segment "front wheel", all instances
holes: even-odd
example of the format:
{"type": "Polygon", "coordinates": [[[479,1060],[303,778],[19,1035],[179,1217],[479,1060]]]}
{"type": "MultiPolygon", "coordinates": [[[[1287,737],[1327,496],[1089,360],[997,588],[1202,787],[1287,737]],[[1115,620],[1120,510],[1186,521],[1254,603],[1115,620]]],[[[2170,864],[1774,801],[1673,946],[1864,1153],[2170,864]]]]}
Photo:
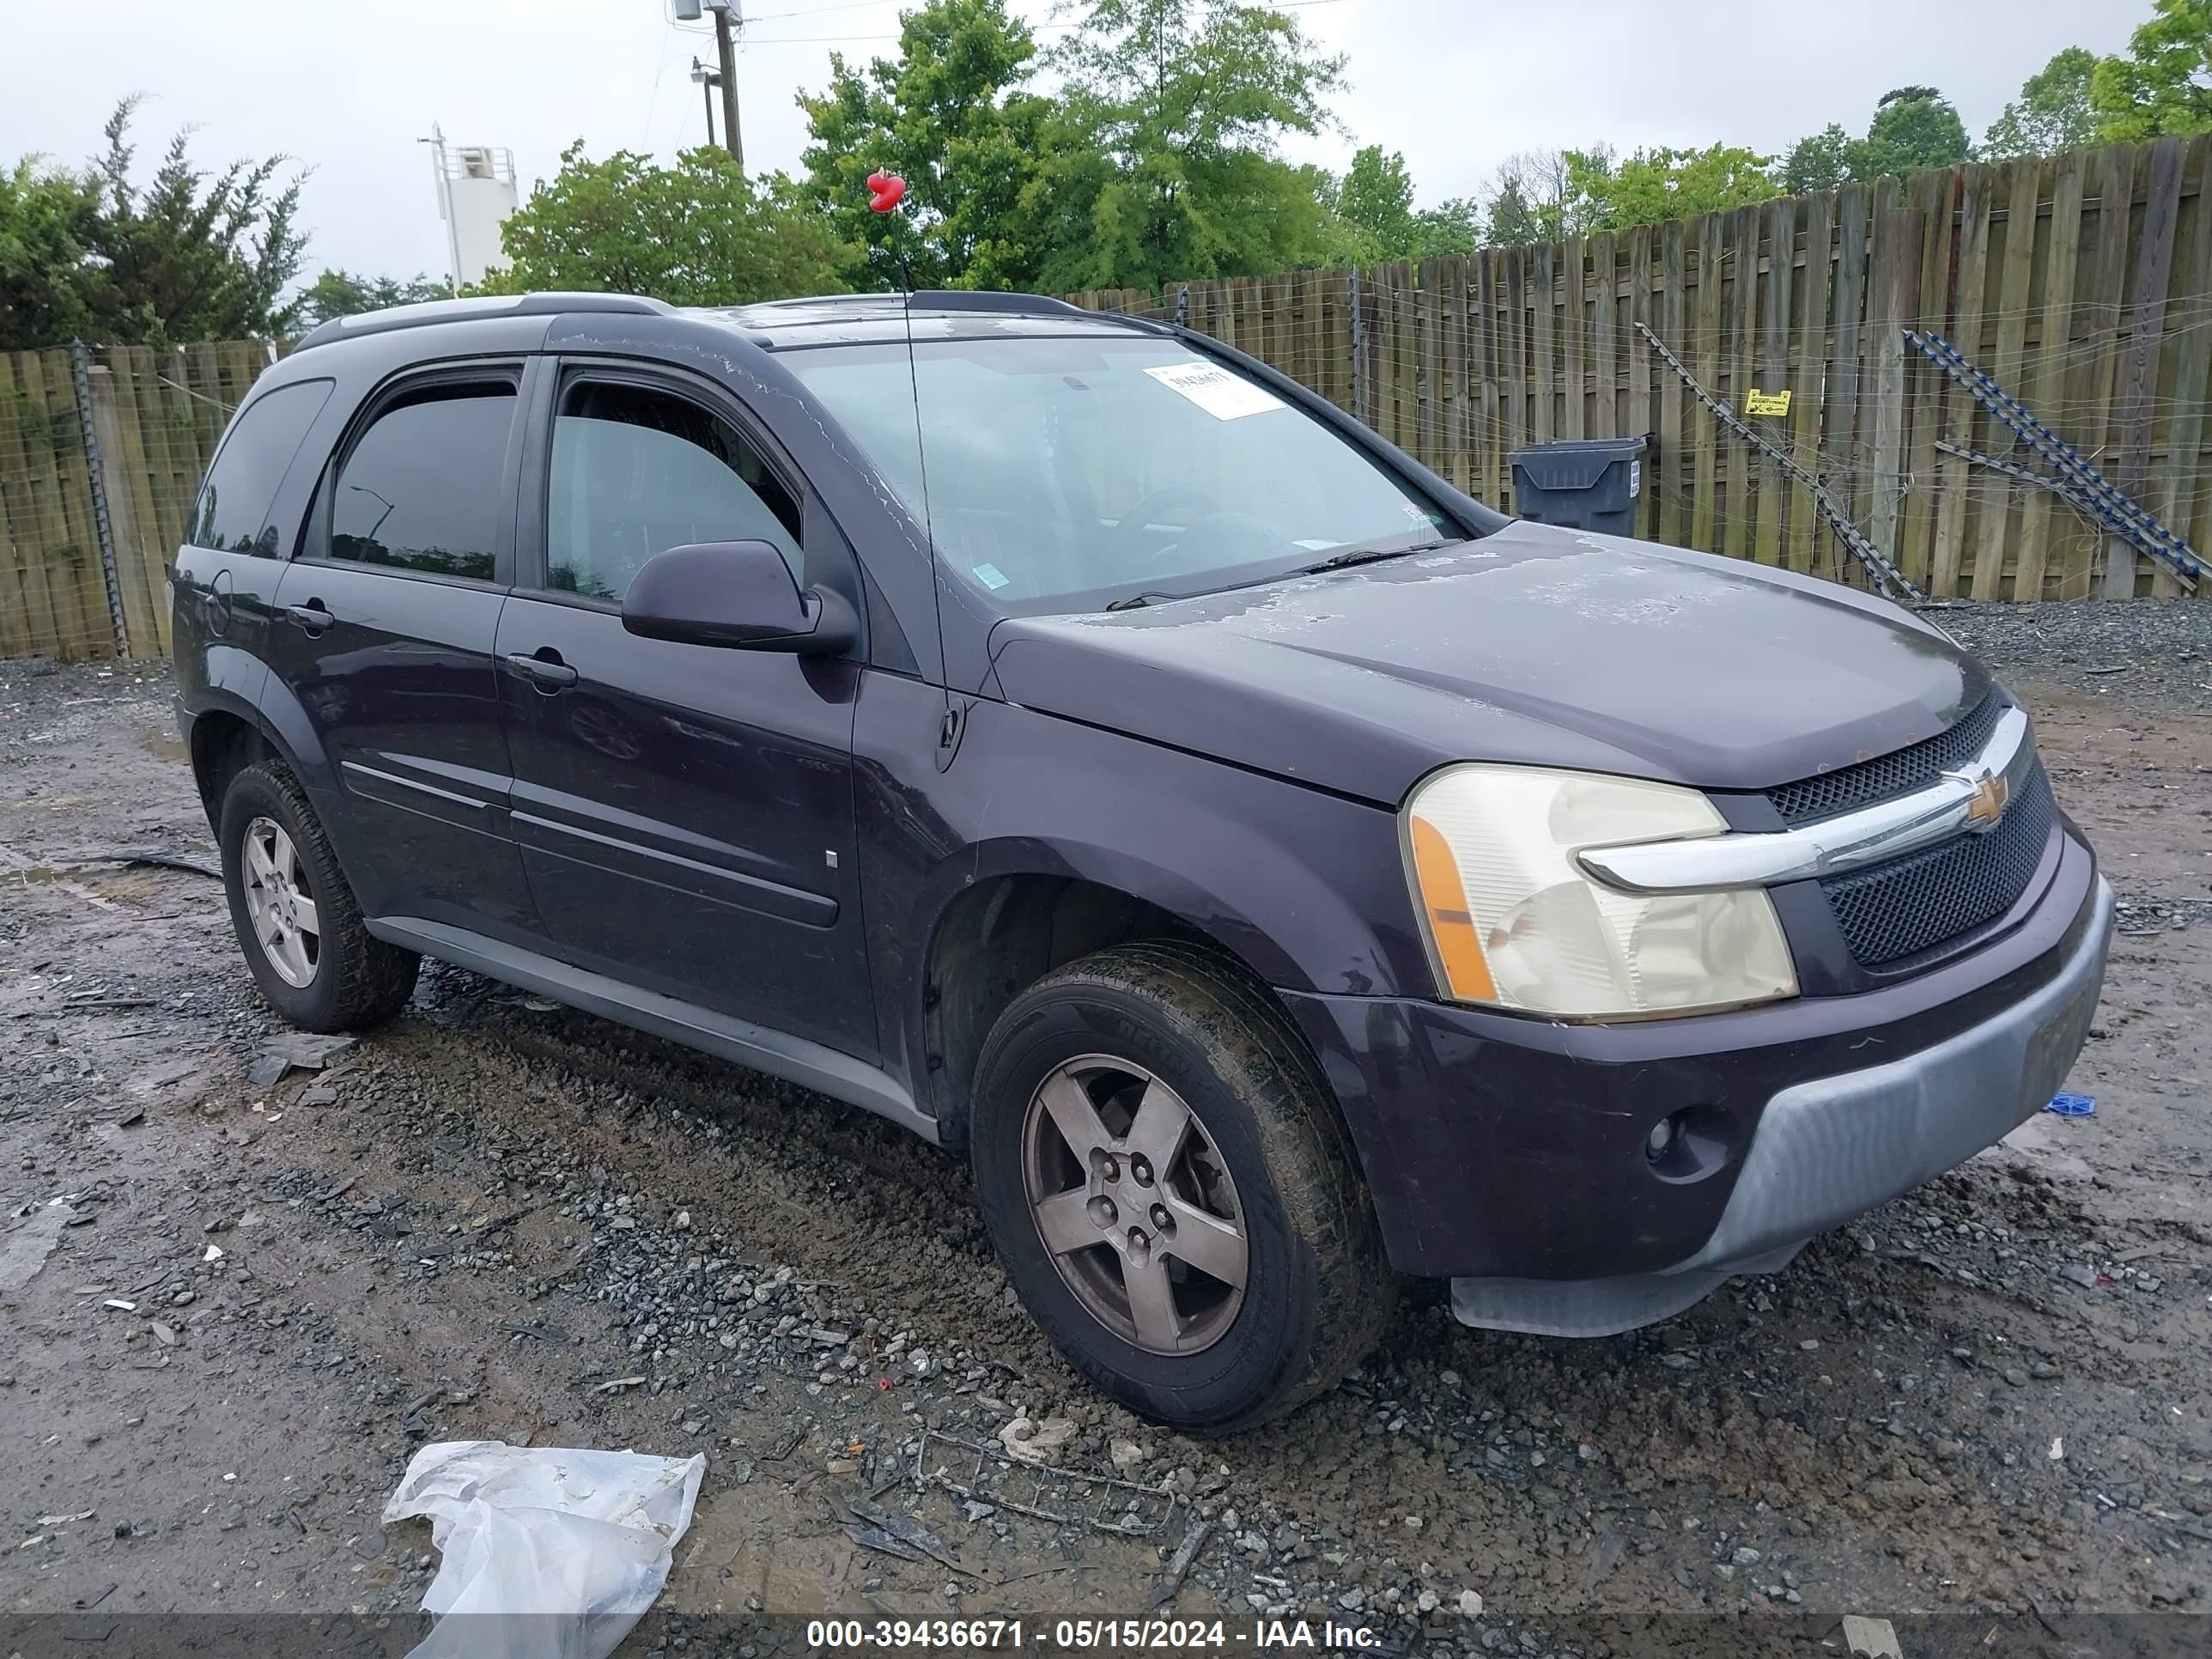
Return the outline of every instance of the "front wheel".
{"type": "Polygon", "coordinates": [[[1108,1394],[1145,1415],[1184,1428],[1225,1432],[1285,1412],[1332,1386],[1372,1347],[1395,1309],[1397,1292],[1349,1136],[1286,1017],[1268,992],[1206,952],[1172,942],[1117,945],[1056,969],[1009,1005],[989,1036],[976,1074],[970,1141],[981,1203],[995,1246],[1024,1305],[1073,1363],[1108,1394]]]}

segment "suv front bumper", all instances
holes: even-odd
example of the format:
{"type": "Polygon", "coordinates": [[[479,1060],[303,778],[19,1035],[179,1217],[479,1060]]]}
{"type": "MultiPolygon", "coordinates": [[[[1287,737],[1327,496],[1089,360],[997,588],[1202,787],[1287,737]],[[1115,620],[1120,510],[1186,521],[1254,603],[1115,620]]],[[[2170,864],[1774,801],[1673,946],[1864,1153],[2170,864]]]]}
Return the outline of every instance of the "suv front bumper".
{"type": "Polygon", "coordinates": [[[1564,1025],[1410,1000],[1285,995],[1321,1058],[1355,1134],[1393,1262],[1404,1272],[1452,1279],[1454,1313],[1468,1324],[1558,1334],[1602,1335],[1669,1316],[1737,1273],[1774,1270],[1813,1237],[1953,1167],[1996,1140],[2050,1098],[2083,1044],[2101,986],[2114,903],[2087,848],[2069,829],[2032,902],[2002,937],[1958,962],[1863,996],[1801,1000],[1729,1014],[1610,1026],[1564,1025]],[[1692,1108],[1717,1127],[1718,1158],[1688,1180],[1668,1178],[1645,1156],[1644,1140],[1659,1120],[1692,1108]]]}

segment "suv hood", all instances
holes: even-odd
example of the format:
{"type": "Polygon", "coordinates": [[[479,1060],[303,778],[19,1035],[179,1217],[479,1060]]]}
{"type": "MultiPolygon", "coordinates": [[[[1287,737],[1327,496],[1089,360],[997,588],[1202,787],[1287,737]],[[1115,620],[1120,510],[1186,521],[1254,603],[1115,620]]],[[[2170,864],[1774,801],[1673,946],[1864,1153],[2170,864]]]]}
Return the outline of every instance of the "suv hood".
{"type": "Polygon", "coordinates": [[[1979,702],[1990,679],[1972,659],[1901,608],[1842,586],[1761,565],[1518,521],[1479,541],[1436,551],[1118,613],[1008,619],[993,631],[994,665],[1000,689],[1012,702],[1393,806],[1433,767],[1463,760],[1534,763],[1645,777],[1722,790],[1760,790],[1879,755],[1938,734],[1979,702]]]}

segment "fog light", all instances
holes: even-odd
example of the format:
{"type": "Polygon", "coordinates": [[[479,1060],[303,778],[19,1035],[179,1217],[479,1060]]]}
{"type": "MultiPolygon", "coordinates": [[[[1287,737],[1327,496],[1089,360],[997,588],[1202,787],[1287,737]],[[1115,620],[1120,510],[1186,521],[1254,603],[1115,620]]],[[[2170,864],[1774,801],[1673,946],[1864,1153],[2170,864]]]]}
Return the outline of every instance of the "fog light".
{"type": "Polygon", "coordinates": [[[1673,1145],[1678,1131],[1677,1122],[1673,1115],[1655,1123],[1647,1138],[1647,1156],[1655,1164],[1661,1162],[1673,1145]]]}

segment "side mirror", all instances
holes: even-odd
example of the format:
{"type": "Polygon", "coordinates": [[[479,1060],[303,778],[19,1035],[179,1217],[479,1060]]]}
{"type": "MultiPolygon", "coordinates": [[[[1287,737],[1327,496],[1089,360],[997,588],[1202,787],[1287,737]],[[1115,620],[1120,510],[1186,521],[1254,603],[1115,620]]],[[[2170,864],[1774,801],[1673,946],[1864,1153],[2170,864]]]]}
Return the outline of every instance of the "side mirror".
{"type": "Polygon", "coordinates": [[[843,597],[817,585],[802,594],[778,549],[763,540],[690,544],[670,549],[653,556],[638,570],[623,599],[622,612],[625,630],[641,636],[685,643],[811,655],[838,655],[858,641],[858,619],[843,597]]]}

